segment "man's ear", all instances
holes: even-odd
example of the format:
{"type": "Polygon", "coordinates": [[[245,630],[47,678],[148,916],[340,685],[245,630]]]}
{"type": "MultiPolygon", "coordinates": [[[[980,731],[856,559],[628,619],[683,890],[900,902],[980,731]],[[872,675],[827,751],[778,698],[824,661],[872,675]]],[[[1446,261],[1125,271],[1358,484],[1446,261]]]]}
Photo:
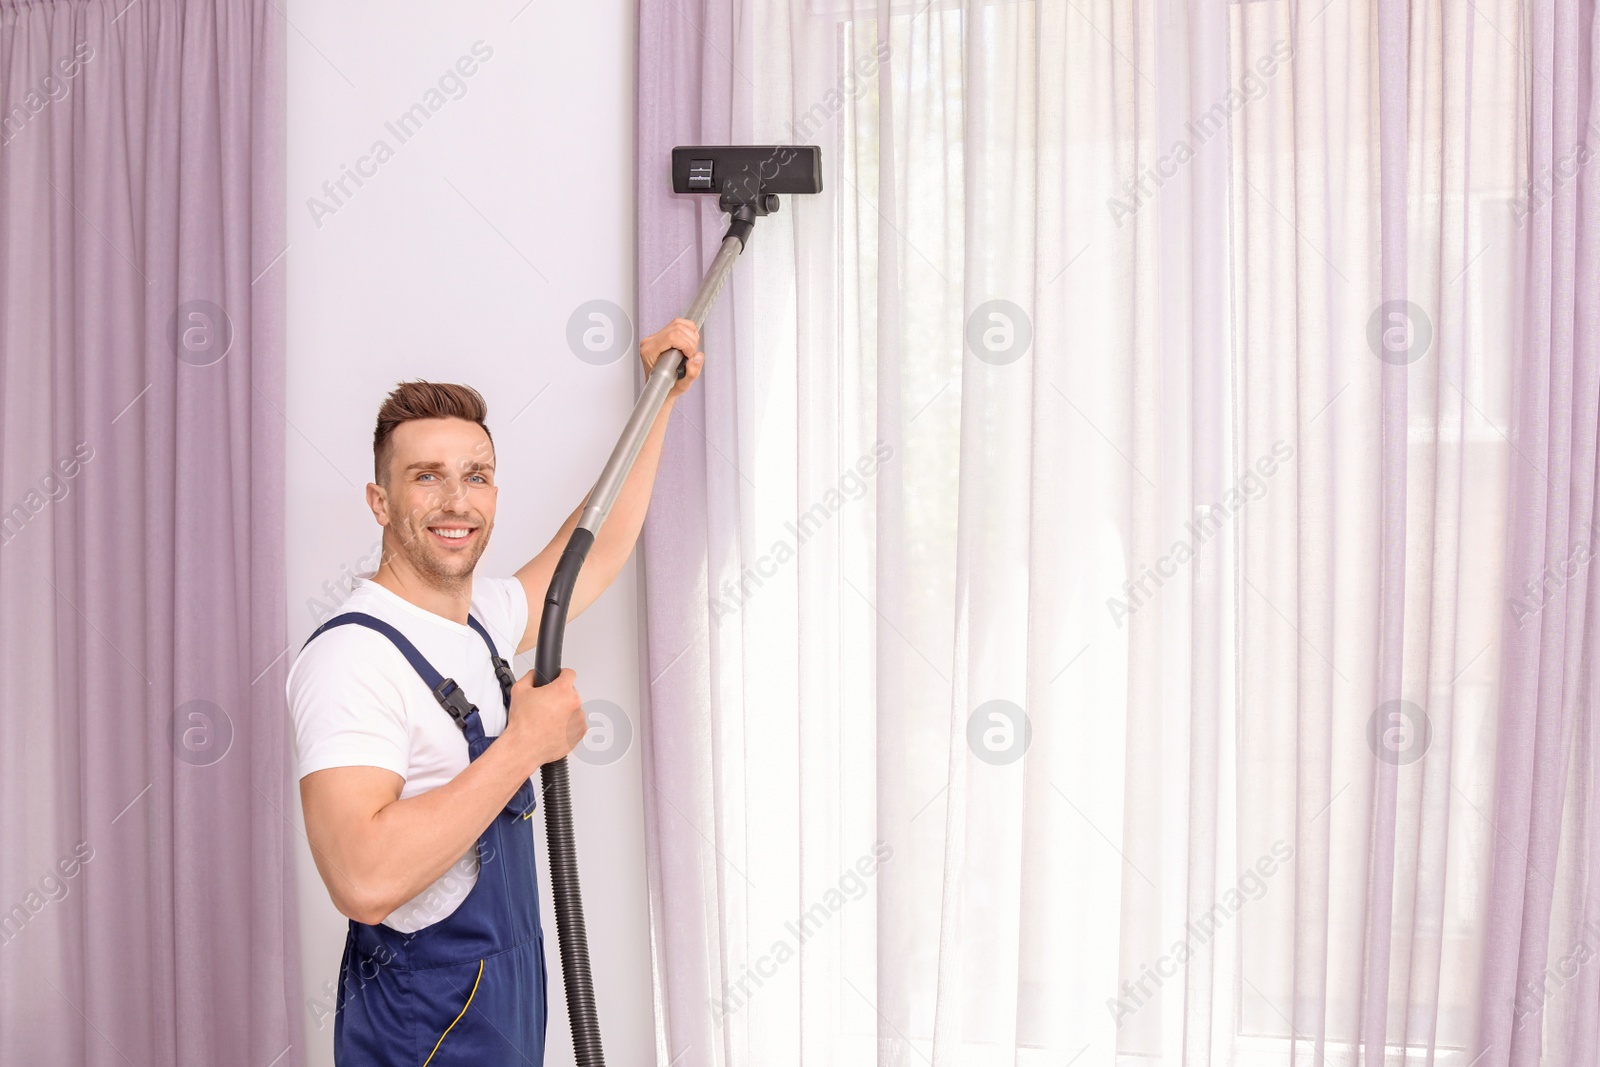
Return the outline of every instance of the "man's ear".
{"type": "Polygon", "coordinates": [[[389,526],[390,517],[386,490],[381,486],[375,483],[368,483],[366,487],[366,500],[378,524],[384,527],[389,526]]]}

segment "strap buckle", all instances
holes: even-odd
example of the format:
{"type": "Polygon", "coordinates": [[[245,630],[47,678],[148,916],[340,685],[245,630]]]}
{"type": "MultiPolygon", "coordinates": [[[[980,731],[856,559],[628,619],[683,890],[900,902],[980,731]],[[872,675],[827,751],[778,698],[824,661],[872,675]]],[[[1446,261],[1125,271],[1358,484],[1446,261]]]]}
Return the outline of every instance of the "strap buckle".
{"type": "Polygon", "coordinates": [[[465,732],[467,726],[466,719],[478,710],[466,698],[464,692],[452,678],[445,678],[431,691],[438,702],[456,722],[458,726],[465,732]]]}
{"type": "Polygon", "coordinates": [[[515,677],[508,662],[503,658],[496,655],[492,657],[495,672],[509,711],[509,693],[515,682],[515,677]]]}

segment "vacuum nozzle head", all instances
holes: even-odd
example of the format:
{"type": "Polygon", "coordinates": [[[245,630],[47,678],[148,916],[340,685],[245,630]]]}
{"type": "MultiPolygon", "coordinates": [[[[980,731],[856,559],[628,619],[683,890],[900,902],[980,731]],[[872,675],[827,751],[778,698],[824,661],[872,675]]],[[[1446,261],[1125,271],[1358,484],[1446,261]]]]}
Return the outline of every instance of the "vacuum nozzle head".
{"type": "Polygon", "coordinates": [[[741,208],[756,215],[765,215],[778,209],[777,194],[814,194],[822,191],[822,172],[819,146],[771,145],[765,146],[682,146],[674,148],[672,154],[673,190],[677,193],[718,193],[720,206],[731,213],[741,208]]]}

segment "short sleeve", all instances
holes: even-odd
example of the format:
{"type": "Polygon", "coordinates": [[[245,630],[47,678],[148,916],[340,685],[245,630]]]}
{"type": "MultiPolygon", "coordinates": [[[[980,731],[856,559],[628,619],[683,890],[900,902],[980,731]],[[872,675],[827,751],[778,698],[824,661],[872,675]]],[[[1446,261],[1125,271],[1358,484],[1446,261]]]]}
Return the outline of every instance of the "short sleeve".
{"type": "Polygon", "coordinates": [[[320,635],[305,648],[291,669],[286,688],[293,728],[299,778],[324,769],[342,766],[374,766],[390,770],[404,778],[408,771],[409,734],[404,699],[394,680],[410,667],[384,637],[356,626],[344,626],[320,635]]]}
{"type": "Polygon", "coordinates": [[[519,578],[512,576],[500,578],[479,578],[474,581],[472,609],[474,613],[490,632],[499,654],[508,661],[513,659],[527,627],[530,609],[527,594],[519,578]]]}

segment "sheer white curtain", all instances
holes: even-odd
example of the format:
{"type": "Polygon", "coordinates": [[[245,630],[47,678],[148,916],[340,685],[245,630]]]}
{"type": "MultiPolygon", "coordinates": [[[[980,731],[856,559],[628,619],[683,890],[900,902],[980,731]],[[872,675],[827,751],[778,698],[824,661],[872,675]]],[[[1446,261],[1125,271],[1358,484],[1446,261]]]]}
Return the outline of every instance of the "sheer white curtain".
{"type": "MultiPolygon", "coordinates": [[[[681,408],[645,538],[651,674],[645,741],[661,1062],[680,1064],[1103,1064],[1474,1063],[1493,805],[1495,687],[1502,625],[1513,248],[1531,203],[1519,183],[1522,48],[1516,4],[1314,2],[853,4],[846,0],[642,6],[640,173],[652,175],[672,143],[812,143],[823,147],[826,190],[760,223],[738,278],[706,329],[707,387],[681,408]]],[[[715,210],[641,189],[641,314],[678,309],[722,232],[715,210]]]]}

